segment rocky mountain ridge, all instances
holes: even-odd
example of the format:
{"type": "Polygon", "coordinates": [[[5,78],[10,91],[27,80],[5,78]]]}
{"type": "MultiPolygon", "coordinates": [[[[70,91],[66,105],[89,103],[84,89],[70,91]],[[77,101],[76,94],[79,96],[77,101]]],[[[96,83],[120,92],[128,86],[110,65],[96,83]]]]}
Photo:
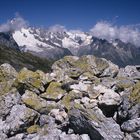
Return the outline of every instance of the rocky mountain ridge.
{"type": "Polygon", "coordinates": [[[103,58],[98,58],[91,55],[79,57],[73,56],[67,56],[55,62],[52,66],[52,71],[49,73],[45,73],[39,70],[33,72],[24,67],[18,74],[16,71],[11,65],[5,63],[0,66],[0,140],[139,140],[140,138],[140,66],[128,66],[119,69],[119,67],[111,62],[103,58]]]}
{"type": "Polygon", "coordinates": [[[105,58],[108,60],[110,60],[121,67],[123,67],[127,65],[136,65],[140,64],[140,50],[139,46],[136,46],[130,43],[125,43],[118,39],[114,40],[110,42],[104,39],[97,38],[91,35],[90,33],[86,33],[81,31],[74,31],[62,29],[44,29],[32,27],[25,27],[14,31],[12,31],[8,33],[1,33],[0,36],[0,43],[5,43],[4,45],[8,46],[13,47],[20,50],[21,51],[32,53],[32,54],[42,58],[57,60],[64,57],[64,56],[71,55],[77,56],[90,55],[94,55],[98,57],[105,58]]]}

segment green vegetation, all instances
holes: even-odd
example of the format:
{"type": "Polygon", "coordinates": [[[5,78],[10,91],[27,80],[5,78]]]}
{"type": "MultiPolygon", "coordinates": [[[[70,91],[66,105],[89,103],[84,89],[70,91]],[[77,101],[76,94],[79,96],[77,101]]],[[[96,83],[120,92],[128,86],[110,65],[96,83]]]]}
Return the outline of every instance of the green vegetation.
{"type": "Polygon", "coordinates": [[[38,69],[42,70],[42,71],[46,72],[50,71],[52,63],[54,62],[51,60],[40,58],[31,54],[27,52],[22,52],[18,51],[15,49],[11,48],[1,45],[0,46],[0,65],[4,63],[8,63],[10,64],[18,71],[24,67],[28,68],[29,69],[34,71],[38,69]]]}

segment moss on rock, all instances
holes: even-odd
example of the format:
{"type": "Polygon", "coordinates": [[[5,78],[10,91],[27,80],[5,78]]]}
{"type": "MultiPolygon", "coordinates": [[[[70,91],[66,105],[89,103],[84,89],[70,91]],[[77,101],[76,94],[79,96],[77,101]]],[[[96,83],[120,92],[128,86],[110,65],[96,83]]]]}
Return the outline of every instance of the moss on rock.
{"type": "Polygon", "coordinates": [[[6,63],[4,65],[3,63],[0,67],[0,95],[2,95],[8,92],[12,87],[12,85],[17,75],[17,73],[15,69],[10,65],[6,63]]]}
{"type": "Polygon", "coordinates": [[[130,100],[135,103],[140,103],[140,80],[139,82],[134,85],[136,86],[134,86],[132,91],[130,95],[130,100]]]}
{"type": "Polygon", "coordinates": [[[41,97],[42,97],[49,100],[59,100],[63,97],[66,92],[66,91],[61,88],[61,83],[57,82],[51,82],[46,91],[46,92],[41,95],[41,97]]]}
{"type": "Polygon", "coordinates": [[[37,132],[39,129],[40,128],[39,125],[33,125],[27,128],[27,133],[30,134],[37,133],[37,132]]]}
{"type": "Polygon", "coordinates": [[[33,72],[25,68],[23,68],[19,73],[15,81],[14,86],[18,88],[19,89],[27,89],[33,91],[37,91],[39,90],[44,91],[44,89],[41,76],[40,75],[38,72],[33,72]]]}
{"type": "Polygon", "coordinates": [[[30,91],[26,91],[24,95],[23,93],[22,100],[27,106],[29,106],[35,110],[39,111],[40,112],[41,112],[46,109],[44,108],[47,108],[47,104],[45,100],[41,98],[37,95],[34,93],[30,91]]]}

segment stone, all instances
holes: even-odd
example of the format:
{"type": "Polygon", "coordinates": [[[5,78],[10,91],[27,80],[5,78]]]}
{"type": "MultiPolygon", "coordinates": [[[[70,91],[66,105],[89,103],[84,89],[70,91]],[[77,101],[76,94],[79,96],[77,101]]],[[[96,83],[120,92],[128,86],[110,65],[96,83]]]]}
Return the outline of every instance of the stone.
{"type": "Polygon", "coordinates": [[[140,103],[140,81],[138,82],[134,85],[134,86],[132,91],[130,95],[130,100],[136,104],[136,103],[140,103]]]}
{"type": "Polygon", "coordinates": [[[90,100],[88,97],[84,97],[81,99],[81,103],[84,104],[89,104],[90,100]]]}
{"type": "Polygon", "coordinates": [[[99,104],[103,104],[108,106],[111,105],[119,105],[121,103],[121,99],[120,95],[112,90],[105,87],[106,86],[98,85],[99,86],[95,86],[94,89],[94,91],[95,89],[98,93],[103,94],[98,97],[99,101],[99,104]]]}
{"type": "Polygon", "coordinates": [[[96,107],[95,108],[88,110],[82,110],[74,109],[70,110],[68,114],[69,114],[69,119],[71,128],[73,129],[75,133],[82,134],[86,133],[87,134],[90,136],[90,139],[94,139],[99,140],[103,139],[110,140],[114,140],[119,139],[117,140],[122,140],[124,136],[120,129],[119,125],[111,118],[107,118],[103,115],[101,110],[96,107]]]}
{"type": "Polygon", "coordinates": [[[78,78],[82,73],[87,72],[91,73],[93,75],[101,75],[102,73],[102,76],[115,76],[118,72],[118,66],[102,58],[98,58],[94,56],[90,55],[86,55],[88,56],[83,56],[79,58],[77,57],[69,56],[65,57],[62,59],[54,63],[52,67],[53,71],[53,72],[62,77],[64,77],[64,75],[67,75],[72,78],[78,78]]]}
{"type": "Polygon", "coordinates": [[[37,133],[38,129],[40,128],[39,125],[33,125],[27,128],[27,133],[30,134],[37,133]]]}
{"type": "Polygon", "coordinates": [[[37,93],[38,94],[39,94],[41,90],[43,92],[45,90],[43,84],[44,86],[44,80],[42,78],[41,74],[38,72],[33,72],[27,69],[28,68],[23,68],[18,74],[16,80],[15,79],[14,85],[21,93],[22,94],[26,91],[24,90],[29,90],[37,93]]]}
{"type": "Polygon", "coordinates": [[[10,138],[7,140],[23,140],[24,136],[25,136],[24,133],[20,133],[22,134],[17,134],[17,135],[10,138]]]}
{"type": "Polygon", "coordinates": [[[0,96],[0,118],[3,118],[8,115],[10,111],[13,106],[19,104],[21,101],[21,97],[17,90],[14,88],[13,89],[4,95],[0,96]]]}
{"type": "Polygon", "coordinates": [[[10,112],[10,115],[6,117],[6,120],[5,121],[1,121],[0,123],[1,129],[0,127],[0,131],[2,130],[5,134],[9,134],[11,135],[16,134],[20,129],[20,131],[24,131],[25,128],[31,123],[35,123],[37,121],[39,114],[35,111],[29,108],[28,108],[24,105],[16,105],[14,106],[13,106],[10,112]]]}
{"type": "Polygon", "coordinates": [[[47,99],[47,100],[51,100],[58,101],[65,95],[66,91],[61,88],[61,83],[57,82],[51,82],[47,89],[45,93],[41,94],[41,97],[47,99]]]}
{"type": "Polygon", "coordinates": [[[81,140],[80,136],[75,134],[71,134],[67,135],[65,133],[60,135],[60,140],[81,140]]]}
{"type": "Polygon", "coordinates": [[[5,63],[4,65],[3,63],[0,67],[0,95],[2,95],[6,93],[10,90],[13,83],[14,83],[16,76],[17,78],[17,73],[15,69],[9,64],[5,63]]]}
{"type": "Polygon", "coordinates": [[[67,116],[67,113],[63,110],[56,109],[52,109],[50,113],[50,116],[54,117],[57,122],[62,123],[66,120],[67,116]]]}
{"type": "Polygon", "coordinates": [[[39,122],[40,126],[44,126],[46,124],[55,124],[55,118],[51,117],[52,116],[44,115],[44,114],[40,116],[39,122]]]}
{"type": "Polygon", "coordinates": [[[81,136],[82,140],[91,140],[89,136],[87,135],[89,134],[82,134],[81,136]]]}
{"type": "Polygon", "coordinates": [[[6,140],[7,139],[7,135],[2,132],[0,132],[0,140],[6,140]]]}
{"type": "Polygon", "coordinates": [[[136,119],[129,120],[125,122],[121,125],[122,130],[125,132],[130,132],[128,133],[133,132],[135,132],[140,129],[140,118],[136,118],[136,119]]]}
{"type": "Polygon", "coordinates": [[[134,79],[139,79],[140,81],[140,71],[138,70],[140,66],[139,65],[137,66],[126,66],[124,72],[125,70],[125,72],[128,76],[133,78],[134,79]]]}
{"type": "Polygon", "coordinates": [[[39,112],[45,112],[47,109],[47,104],[46,100],[45,100],[40,97],[35,93],[31,91],[26,90],[24,94],[22,96],[22,100],[24,104],[25,104],[31,108],[39,112]]]}
{"type": "Polygon", "coordinates": [[[81,92],[87,92],[88,90],[88,84],[85,84],[81,82],[80,82],[77,84],[71,85],[70,88],[72,90],[77,90],[81,92]]]}
{"type": "MultiPolygon", "coordinates": [[[[114,77],[112,78],[116,77],[119,71],[119,67],[111,62],[112,61],[109,61],[107,62],[109,66],[104,70],[100,77],[114,77]]],[[[106,61],[108,60],[103,60],[106,61]]]]}

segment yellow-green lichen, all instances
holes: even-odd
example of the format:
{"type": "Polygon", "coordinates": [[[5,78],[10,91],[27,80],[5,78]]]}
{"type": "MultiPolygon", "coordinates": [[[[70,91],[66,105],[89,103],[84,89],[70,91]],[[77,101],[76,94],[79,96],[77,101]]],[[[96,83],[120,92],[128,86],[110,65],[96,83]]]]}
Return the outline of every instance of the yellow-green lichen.
{"type": "Polygon", "coordinates": [[[34,72],[33,72],[25,68],[23,68],[19,73],[15,81],[14,86],[18,87],[16,88],[21,88],[19,87],[23,85],[21,84],[25,84],[28,88],[35,88],[39,89],[42,85],[41,78],[39,74],[40,73],[34,72]]]}
{"type": "Polygon", "coordinates": [[[130,95],[130,100],[135,103],[140,103],[140,82],[138,82],[138,84],[137,82],[135,86],[134,86],[132,91],[130,95]]]}
{"type": "Polygon", "coordinates": [[[71,104],[72,98],[71,94],[68,94],[64,96],[61,102],[61,104],[65,106],[65,108],[69,111],[71,107],[71,104]]]}
{"type": "Polygon", "coordinates": [[[61,83],[57,82],[51,82],[46,91],[46,92],[41,95],[41,97],[46,98],[47,100],[47,98],[51,99],[55,99],[54,100],[60,97],[61,95],[61,97],[65,95],[63,94],[67,92],[61,88],[61,83]]]}
{"type": "Polygon", "coordinates": [[[27,92],[22,96],[22,101],[28,106],[29,106],[35,110],[40,111],[42,111],[40,110],[46,107],[46,101],[44,100],[34,93],[29,91],[25,91],[27,92]]]}
{"type": "Polygon", "coordinates": [[[27,133],[30,134],[37,133],[37,132],[39,129],[40,128],[39,125],[33,125],[28,128],[27,129],[27,133]]]}

